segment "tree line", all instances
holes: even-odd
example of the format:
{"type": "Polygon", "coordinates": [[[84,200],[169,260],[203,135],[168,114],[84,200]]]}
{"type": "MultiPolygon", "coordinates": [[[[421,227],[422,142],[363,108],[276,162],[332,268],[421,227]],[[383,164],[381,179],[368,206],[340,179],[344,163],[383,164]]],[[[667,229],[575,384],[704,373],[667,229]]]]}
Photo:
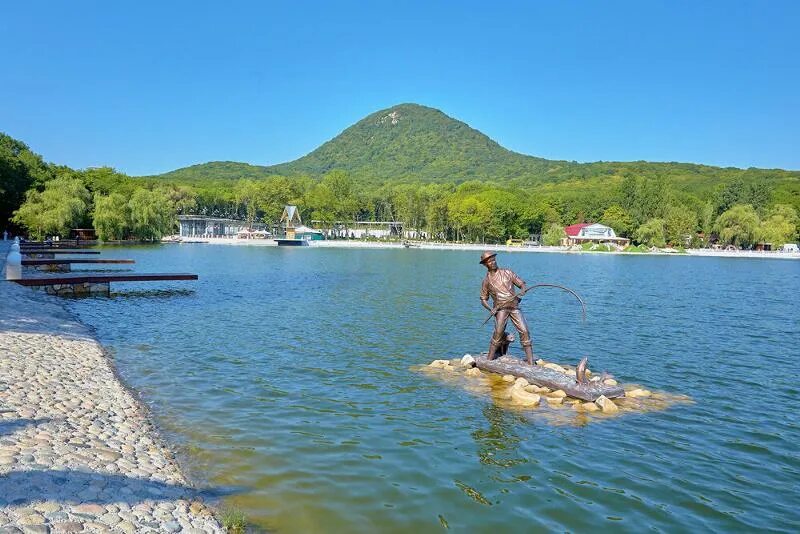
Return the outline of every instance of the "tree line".
{"type": "Polygon", "coordinates": [[[599,222],[613,228],[617,234],[648,246],[704,246],[712,240],[745,248],[763,241],[777,245],[798,239],[798,197],[763,182],[748,182],[738,178],[717,185],[706,192],[689,192],[666,179],[629,172],[597,180],[536,184],[481,180],[451,183],[377,181],[335,169],[321,177],[273,175],[258,179],[212,180],[185,182],[129,177],[108,167],[77,170],[46,163],[23,144],[0,133],[0,188],[3,192],[0,216],[25,230],[34,239],[57,235],[67,237],[72,228],[93,227],[101,240],[135,239],[152,241],[176,232],[177,214],[196,214],[268,223],[277,222],[286,203],[297,205],[305,221],[315,220],[324,229],[338,222],[369,221],[403,221],[405,229],[414,229],[423,240],[496,243],[538,234],[544,244],[559,244],[565,225],[582,222],[599,222]]]}

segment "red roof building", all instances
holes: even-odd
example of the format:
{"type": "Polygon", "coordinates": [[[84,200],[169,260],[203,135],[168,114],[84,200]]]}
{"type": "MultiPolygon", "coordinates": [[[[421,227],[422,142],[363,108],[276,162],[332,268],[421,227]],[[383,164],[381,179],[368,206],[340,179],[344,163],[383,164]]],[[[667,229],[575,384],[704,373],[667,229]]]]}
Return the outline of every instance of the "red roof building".
{"type": "Polygon", "coordinates": [[[613,229],[607,226],[597,223],[581,223],[565,227],[566,237],[562,238],[562,246],[580,245],[585,243],[606,244],[613,244],[621,247],[625,247],[630,243],[628,238],[617,237],[613,229]]]}
{"type": "Polygon", "coordinates": [[[579,235],[581,229],[585,227],[590,226],[590,223],[579,223],[564,227],[564,229],[568,237],[575,237],[579,235]]]}

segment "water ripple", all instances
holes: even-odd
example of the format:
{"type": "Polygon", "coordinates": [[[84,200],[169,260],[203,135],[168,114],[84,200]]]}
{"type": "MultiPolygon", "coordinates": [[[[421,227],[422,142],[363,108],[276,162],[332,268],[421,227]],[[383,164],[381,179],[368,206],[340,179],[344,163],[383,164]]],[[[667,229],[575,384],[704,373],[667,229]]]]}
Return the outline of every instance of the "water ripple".
{"type": "Polygon", "coordinates": [[[588,354],[592,368],[659,390],[690,395],[695,402],[666,410],[607,420],[586,426],[552,425],[547,420],[495,405],[487,387],[469,392],[414,372],[415,365],[483,349],[489,334],[477,296],[482,274],[473,253],[414,250],[357,250],[184,246],[113,249],[106,255],[134,258],[142,271],[198,271],[201,279],[190,288],[171,282],[142,292],[140,286],[119,286],[113,297],[69,300],[68,304],[110,349],[124,379],[143,395],[168,435],[186,451],[185,465],[215,482],[253,489],[228,501],[265,529],[289,532],[393,532],[453,530],[475,532],[624,530],[697,531],[798,530],[800,428],[794,414],[800,394],[796,379],[800,332],[796,312],[800,273],[795,262],[740,262],[717,258],[667,258],[585,255],[505,254],[499,258],[532,283],[564,283],[579,292],[587,303],[587,322],[581,322],[578,306],[561,292],[543,290],[524,299],[538,354],[571,363],[588,354]]]}

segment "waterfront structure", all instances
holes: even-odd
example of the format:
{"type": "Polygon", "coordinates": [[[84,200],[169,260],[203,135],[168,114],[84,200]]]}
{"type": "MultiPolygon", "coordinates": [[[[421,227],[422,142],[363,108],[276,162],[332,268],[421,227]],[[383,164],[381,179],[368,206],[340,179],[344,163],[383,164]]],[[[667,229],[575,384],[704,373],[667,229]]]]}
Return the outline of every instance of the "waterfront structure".
{"type": "Polygon", "coordinates": [[[324,236],[322,231],[314,229],[304,225],[300,225],[295,228],[295,235],[297,239],[303,239],[311,241],[314,240],[323,240],[324,236]]]}
{"type": "Polygon", "coordinates": [[[404,223],[400,221],[336,221],[328,224],[324,221],[314,220],[311,223],[322,226],[328,226],[322,231],[326,238],[342,238],[361,239],[366,238],[389,239],[399,239],[403,237],[403,229],[404,223]]]}
{"type": "Polygon", "coordinates": [[[295,205],[286,205],[280,219],[280,224],[282,228],[284,239],[297,239],[297,228],[303,225],[299,211],[295,205]]]}
{"type": "Polygon", "coordinates": [[[561,242],[562,246],[566,246],[579,245],[584,243],[611,244],[618,245],[623,247],[628,245],[630,241],[629,239],[617,236],[612,228],[598,223],[581,223],[568,226],[564,228],[566,235],[561,242]]]}
{"type": "Polygon", "coordinates": [[[201,215],[178,215],[179,227],[180,225],[179,236],[184,237],[221,238],[234,238],[241,232],[245,231],[250,232],[257,230],[265,230],[265,225],[261,223],[254,223],[249,225],[247,221],[225,218],[218,218],[201,215]]]}

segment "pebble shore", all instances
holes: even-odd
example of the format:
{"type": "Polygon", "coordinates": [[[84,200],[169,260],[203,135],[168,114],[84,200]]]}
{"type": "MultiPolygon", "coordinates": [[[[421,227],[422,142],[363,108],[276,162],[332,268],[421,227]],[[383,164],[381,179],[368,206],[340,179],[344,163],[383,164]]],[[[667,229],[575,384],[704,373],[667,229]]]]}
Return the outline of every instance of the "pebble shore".
{"type": "MultiPolygon", "coordinates": [[[[117,532],[171,532],[204,533],[225,532],[206,503],[219,495],[218,490],[193,488],[181,472],[172,453],[157,433],[144,406],[121,383],[103,349],[88,329],[76,321],[55,298],[4,280],[0,281],[0,533],[117,532]]],[[[0,241],[0,273],[9,247],[0,241]]]]}

